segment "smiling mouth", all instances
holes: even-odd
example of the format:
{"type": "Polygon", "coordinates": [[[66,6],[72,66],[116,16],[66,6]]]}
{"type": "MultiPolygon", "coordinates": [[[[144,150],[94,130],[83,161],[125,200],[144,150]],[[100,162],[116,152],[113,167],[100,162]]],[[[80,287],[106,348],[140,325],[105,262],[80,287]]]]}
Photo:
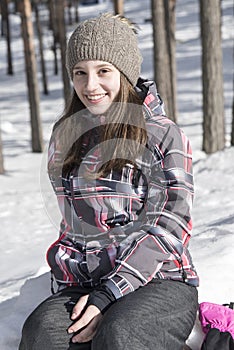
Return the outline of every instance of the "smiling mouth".
{"type": "Polygon", "coordinates": [[[86,96],[89,101],[97,101],[105,97],[107,95],[104,93],[102,94],[92,95],[88,95],[86,96]]]}

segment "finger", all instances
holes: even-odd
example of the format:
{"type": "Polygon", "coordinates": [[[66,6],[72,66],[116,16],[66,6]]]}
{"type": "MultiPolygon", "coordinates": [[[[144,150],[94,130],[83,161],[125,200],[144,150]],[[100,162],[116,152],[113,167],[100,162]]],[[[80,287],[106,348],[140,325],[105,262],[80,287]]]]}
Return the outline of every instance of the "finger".
{"type": "Polygon", "coordinates": [[[74,333],[80,330],[88,325],[93,318],[99,314],[100,314],[100,310],[95,306],[94,305],[90,305],[80,319],[76,322],[70,327],[68,328],[68,332],[69,334],[74,333]]]}
{"type": "Polygon", "coordinates": [[[98,315],[92,319],[92,321],[78,334],[73,337],[72,340],[73,343],[79,342],[80,343],[87,342],[93,339],[97,331],[98,324],[99,324],[102,318],[102,314],[100,314],[98,315]]]}
{"type": "Polygon", "coordinates": [[[85,295],[81,297],[74,307],[72,311],[71,319],[73,320],[77,318],[80,315],[84,308],[87,302],[89,295],[85,295]]]}

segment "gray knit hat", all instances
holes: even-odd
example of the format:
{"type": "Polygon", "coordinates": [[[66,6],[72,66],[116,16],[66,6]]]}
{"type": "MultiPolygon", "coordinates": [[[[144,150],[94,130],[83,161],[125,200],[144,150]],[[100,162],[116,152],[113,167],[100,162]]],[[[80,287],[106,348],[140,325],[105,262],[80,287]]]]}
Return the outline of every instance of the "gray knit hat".
{"type": "Polygon", "coordinates": [[[142,60],[142,57],[138,47],[136,32],[124,21],[120,20],[120,18],[111,14],[103,14],[98,17],[86,20],[78,25],[70,37],[67,48],[66,59],[66,66],[70,77],[72,78],[74,66],[80,61],[87,60],[99,60],[108,62],[112,64],[125,75],[132,85],[135,86],[139,77],[142,60]]]}

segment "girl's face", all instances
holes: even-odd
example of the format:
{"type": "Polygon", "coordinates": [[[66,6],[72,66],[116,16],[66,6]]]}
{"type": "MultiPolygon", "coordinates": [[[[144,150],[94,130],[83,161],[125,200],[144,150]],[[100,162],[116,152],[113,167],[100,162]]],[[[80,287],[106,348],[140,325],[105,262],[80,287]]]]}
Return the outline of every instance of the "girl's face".
{"type": "Polygon", "coordinates": [[[96,60],[90,60],[86,61],[81,61],[76,64],[73,70],[73,83],[76,93],[83,104],[89,109],[91,113],[96,114],[100,114],[105,113],[118,94],[120,89],[120,72],[111,64],[107,62],[96,60]]]}

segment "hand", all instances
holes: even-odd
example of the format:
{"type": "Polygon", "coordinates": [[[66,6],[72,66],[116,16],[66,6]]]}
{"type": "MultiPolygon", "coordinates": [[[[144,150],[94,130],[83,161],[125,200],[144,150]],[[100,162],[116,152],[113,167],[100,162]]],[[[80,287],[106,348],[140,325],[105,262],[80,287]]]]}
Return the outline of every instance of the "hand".
{"type": "MultiPolygon", "coordinates": [[[[93,305],[89,305],[84,313],[80,319],[67,329],[69,334],[74,333],[82,329],[81,331],[72,338],[72,343],[81,342],[79,343],[87,342],[93,339],[93,338],[96,333],[98,325],[102,319],[102,315],[100,311],[97,307],[93,305]]],[[[71,318],[72,320],[76,320],[80,315],[87,303],[87,302],[89,295],[86,295],[81,297],[74,307],[73,310],[71,318]]]]}

